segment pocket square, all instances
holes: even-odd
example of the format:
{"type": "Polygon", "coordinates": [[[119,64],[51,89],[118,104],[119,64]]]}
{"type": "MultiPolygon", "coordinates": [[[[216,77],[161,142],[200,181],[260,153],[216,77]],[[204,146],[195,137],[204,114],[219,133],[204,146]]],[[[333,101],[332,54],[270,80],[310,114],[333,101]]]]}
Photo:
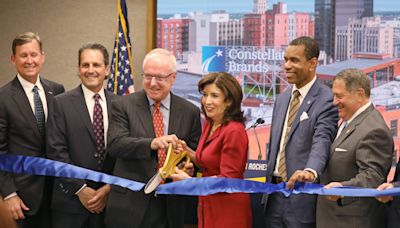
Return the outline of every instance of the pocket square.
{"type": "Polygon", "coordinates": [[[335,151],[344,152],[348,151],[348,150],[340,148],[335,148],[335,151]]]}
{"type": "Polygon", "coordinates": [[[310,119],[309,118],[309,117],[307,113],[305,112],[303,112],[300,117],[300,122],[304,120],[310,119]]]}

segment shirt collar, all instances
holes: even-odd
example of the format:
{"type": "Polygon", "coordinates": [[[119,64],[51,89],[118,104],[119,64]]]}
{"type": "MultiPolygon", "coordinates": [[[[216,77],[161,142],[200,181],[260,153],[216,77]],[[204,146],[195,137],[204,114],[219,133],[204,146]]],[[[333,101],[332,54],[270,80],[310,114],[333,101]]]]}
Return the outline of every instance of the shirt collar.
{"type": "Polygon", "coordinates": [[[351,120],[352,121],[359,115],[369,107],[372,103],[371,101],[367,101],[369,102],[359,108],[352,116],[349,120],[346,121],[348,126],[349,123],[350,125],[351,120]]]}
{"type": "MultiPolygon", "coordinates": [[[[95,93],[89,89],[83,84],[81,84],[82,90],[85,98],[93,98],[93,96],[97,93],[95,93]]],[[[102,89],[96,94],[99,94],[102,101],[105,101],[105,94],[104,89],[102,89]]]]}
{"type": "Polygon", "coordinates": [[[26,91],[31,92],[33,89],[35,85],[39,88],[37,89],[44,91],[43,87],[38,76],[36,83],[34,84],[26,80],[19,74],[17,74],[17,77],[25,92],[26,91]]]}
{"type": "MultiPolygon", "coordinates": [[[[171,97],[170,93],[168,93],[167,97],[165,99],[161,101],[161,105],[168,110],[170,109],[171,97]]],[[[148,99],[148,100],[151,108],[154,105],[155,101],[146,95],[148,99]]]]}
{"type": "Polygon", "coordinates": [[[304,98],[308,93],[312,86],[315,82],[317,78],[315,75],[312,80],[302,87],[301,88],[297,88],[297,87],[294,83],[292,90],[292,95],[295,90],[298,90],[302,98],[304,98]]]}

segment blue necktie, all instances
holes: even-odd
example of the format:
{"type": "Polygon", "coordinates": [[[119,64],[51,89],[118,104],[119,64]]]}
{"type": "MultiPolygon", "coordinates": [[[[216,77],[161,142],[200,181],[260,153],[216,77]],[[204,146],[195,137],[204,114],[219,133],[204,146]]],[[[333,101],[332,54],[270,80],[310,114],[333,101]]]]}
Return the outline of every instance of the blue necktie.
{"type": "Polygon", "coordinates": [[[38,87],[35,85],[32,91],[33,91],[34,95],[34,103],[35,115],[39,130],[42,136],[44,136],[45,132],[45,116],[43,107],[38,91],[38,87]]]}

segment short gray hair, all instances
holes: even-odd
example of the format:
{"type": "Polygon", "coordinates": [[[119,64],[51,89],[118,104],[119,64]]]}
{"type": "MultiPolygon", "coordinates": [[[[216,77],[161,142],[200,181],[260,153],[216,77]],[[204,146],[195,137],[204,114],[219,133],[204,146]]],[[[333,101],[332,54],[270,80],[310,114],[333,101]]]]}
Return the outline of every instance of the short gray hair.
{"type": "Polygon", "coordinates": [[[176,72],[176,65],[177,65],[175,56],[169,51],[165,49],[160,48],[156,48],[156,49],[151,50],[145,57],[142,65],[143,69],[147,61],[151,59],[155,59],[161,56],[167,57],[166,58],[170,67],[170,69],[172,72],[176,72]]]}
{"type": "Polygon", "coordinates": [[[353,92],[361,87],[365,92],[366,97],[370,98],[370,89],[371,89],[369,77],[362,71],[360,69],[354,68],[349,68],[344,70],[343,70],[337,74],[333,81],[339,80],[343,80],[345,84],[347,92],[348,91],[353,92]]]}

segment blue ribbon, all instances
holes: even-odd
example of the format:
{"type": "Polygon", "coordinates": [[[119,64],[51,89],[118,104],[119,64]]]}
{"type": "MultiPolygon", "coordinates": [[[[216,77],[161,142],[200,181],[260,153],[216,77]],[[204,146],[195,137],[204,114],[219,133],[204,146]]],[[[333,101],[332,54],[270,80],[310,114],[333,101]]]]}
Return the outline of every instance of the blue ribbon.
{"type": "Polygon", "coordinates": [[[298,194],[303,193],[307,194],[330,195],[360,197],[393,196],[400,196],[400,188],[393,188],[380,191],[375,189],[356,187],[341,187],[326,189],[324,189],[322,185],[310,183],[296,183],[293,190],[286,189],[286,183],[275,184],[258,182],[254,181],[229,178],[225,178],[205,177],[203,178],[192,178],[161,185],[157,189],[157,194],[197,195],[204,196],[222,192],[229,193],[236,193],[240,192],[249,193],[263,193],[270,194],[276,192],[280,192],[288,197],[292,194],[298,194]]]}
{"type": "MultiPolygon", "coordinates": [[[[396,196],[400,196],[400,188],[393,188],[380,191],[375,189],[356,187],[340,187],[328,189],[324,189],[322,185],[309,183],[296,183],[293,190],[286,189],[286,183],[274,184],[238,179],[226,178],[203,177],[205,178],[192,178],[161,185],[157,188],[157,194],[199,195],[202,196],[223,192],[228,193],[237,193],[241,192],[248,193],[263,193],[270,194],[276,192],[280,192],[286,196],[302,193],[324,195],[332,195],[356,197],[396,196]]],[[[68,178],[84,179],[116,185],[127,188],[133,191],[138,191],[142,189],[145,184],[142,183],[106,174],[88,169],[65,163],[38,157],[34,157],[14,155],[0,155],[0,170],[8,172],[61,177],[68,178]]]]}
{"type": "Polygon", "coordinates": [[[144,185],[143,183],[134,181],[127,179],[114,176],[84,168],[69,164],[39,157],[34,157],[14,155],[0,155],[0,170],[8,172],[17,173],[23,173],[37,175],[54,176],[59,177],[81,179],[91,180],[97,182],[103,182],[103,183],[116,185],[127,188],[133,191],[138,191],[142,189],[144,185]]]}

